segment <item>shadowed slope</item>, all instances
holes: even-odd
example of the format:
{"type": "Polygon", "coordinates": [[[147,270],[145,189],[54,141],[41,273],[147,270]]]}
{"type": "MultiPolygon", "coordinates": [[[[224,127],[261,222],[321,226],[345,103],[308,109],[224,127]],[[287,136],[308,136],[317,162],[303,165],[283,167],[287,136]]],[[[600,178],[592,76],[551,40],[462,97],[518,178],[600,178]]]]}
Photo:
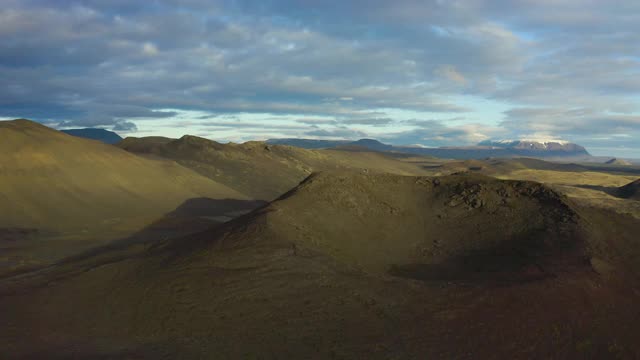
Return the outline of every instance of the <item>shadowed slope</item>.
{"type": "Polygon", "coordinates": [[[150,136],[141,138],[132,137],[128,137],[117,143],[117,146],[121,148],[130,152],[144,154],[152,154],[162,148],[162,146],[172,141],[177,140],[171,138],[156,136],[150,136]]]}
{"type": "Polygon", "coordinates": [[[617,220],[615,237],[603,223],[607,217],[580,209],[544,186],[529,182],[503,181],[477,176],[453,176],[434,178],[342,173],[315,174],[275,202],[211,231],[131,249],[115,256],[107,252],[0,282],[0,308],[10,308],[0,331],[0,346],[13,354],[44,358],[53,353],[68,357],[209,358],[600,358],[614,357],[633,358],[640,355],[636,337],[639,319],[637,278],[627,274],[628,266],[636,267],[640,252],[629,247],[639,224],[628,218],[617,220]],[[447,265],[435,270],[414,267],[418,265],[447,265]],[[500,256],[508,254],[520,260],[514,263],[500,256]]]}
{"type": "Polygon", "coordinates": [[[625,198],[636,200],[640,200],[640,179],[639,179],[617,189],[616,194],[618,196],[625,198]]]}

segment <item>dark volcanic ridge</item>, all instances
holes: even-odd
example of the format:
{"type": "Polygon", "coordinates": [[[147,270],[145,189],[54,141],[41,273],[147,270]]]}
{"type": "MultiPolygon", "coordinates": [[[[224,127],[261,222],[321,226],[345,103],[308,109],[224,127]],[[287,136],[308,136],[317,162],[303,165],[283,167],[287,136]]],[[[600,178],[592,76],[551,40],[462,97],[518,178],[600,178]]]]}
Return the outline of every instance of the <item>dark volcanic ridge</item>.
{"type": "Polygon", "coordinates": [[[640,200],[640,179],[639,179],[617,189],[617,194],[619,197],[636,200],[640,200]]]}
{"type": "Polygon", "coordinates": [[[557,261],[566,265],[569,257],[573,256],[574,266],[583,263],[582,236],[577,217],[566,198],[537,183],[514,181],[501,181],[479,175],[457,175],[435,178],[356,174],[329,174],[314,174],[293,191],[294,196],[286,196],[272,205],[279,215],[271,215],[269,223],[281,234],[279,239],[308,239],[304,245],[314,247],[348,263],[355,263],[372,271],[390,271],[395,275],[411,276],[411,268],[416,269],[414,276],[434,280],[446,280],[452,277],[503,280],[552,275],[557,261]],[[305,203],[316,205],[312,211],[303,209],[305,203]]]}
{"type": "Polygon", "coordinates": [[[633,165],[632,163],[623,159],[613,158],[605,162],[605,164],[612,165],[630,166],[633,165]]]}

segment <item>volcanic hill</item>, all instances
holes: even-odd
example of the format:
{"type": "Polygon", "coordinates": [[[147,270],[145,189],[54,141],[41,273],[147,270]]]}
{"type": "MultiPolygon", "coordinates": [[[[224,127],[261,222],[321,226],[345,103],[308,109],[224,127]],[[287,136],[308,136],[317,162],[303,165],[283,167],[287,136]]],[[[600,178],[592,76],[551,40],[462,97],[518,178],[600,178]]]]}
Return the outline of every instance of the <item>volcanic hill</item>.
{"type": "Polygon", "coordinates": [[[269,205],[212,230],[183,238],[105,250],[71,259],[42,271],[0,281],[0,308],[7,309],[0,332],[0,347],[17,357],[40,357],[54,353],[62,357],[205,358],[551,358],[632,358],[640,355],[637,337],[640,316],[637,267],[640,249],[633,241],[640,228],[635,220],[577,207],[568,200],[540,184],[522,181],[503,181],[471,174],[436,177],[417,177],[340,171],[315,174],[269,205]]]}
{"type": "Polygon", "coordinates": [[[623,159],[613,158],[605,162],[605,164],[612,165],[630,166],[633,165],[632,163],[623,159]]]}

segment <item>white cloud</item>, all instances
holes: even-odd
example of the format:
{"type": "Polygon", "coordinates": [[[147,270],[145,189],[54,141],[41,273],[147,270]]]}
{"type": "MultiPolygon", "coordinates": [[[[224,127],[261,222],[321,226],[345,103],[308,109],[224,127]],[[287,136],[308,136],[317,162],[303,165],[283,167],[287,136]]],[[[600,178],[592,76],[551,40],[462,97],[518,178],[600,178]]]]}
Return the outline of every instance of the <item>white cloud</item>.
{"type": "Polygon", "coordinates": [[[455,66],[451,65],[443,65],[436,69],[436,74],[445,78],[451,81],[460,85],[467,85],[467,80],[461,73],[456,70],[455,66]]]}
{"type": "Polygon", "coordinates": [[[147,42],[143,44],[142,49],[143,54],[149,56],[154,56],[158,55],[159,52],[157,47],[153,43],[147,42]]]}
{"type": "Polygon", "coordinates": [[[317,3],[311,13],[306,3],[293,0],[273,0],[260,5],[244,0],[215,2],[176,0],[160,0],[152,3],[92,1],[24,1],[6,0],[0,13],[0,117],[10,114],[41,119],[110,126],[122,121],[139,121],[141,113],[154,114],[154,109],[169,108],[210,113],[290,115],[298,119],[329,119],[315,130],[337,131],[335,126],[357,127],[356,131],[380,135],[416,131],[416,139],[430,136],[410,127],[394,114],[412,111],[418,117],[447,119],[464,112],[464,119],[429,128],[439,133],[431,137],[442,143],[470,142],[502,132],[514,135],[540,133],[571,137],[588,142],[590,138],[624,139],[613,135],[627,132],[635,137],[640,107],[640,46],[640,4],[636,1],[519,1],[462,0],[458,1],[373,0],[365,2],[329,0],[317,3]],[[456,100],[467,96],[514,109],[502,119],[488,116],[490,105],[477,100],[471,105],[456,100]],[[115,115],[110,109],[126,109],[115,115]]]}

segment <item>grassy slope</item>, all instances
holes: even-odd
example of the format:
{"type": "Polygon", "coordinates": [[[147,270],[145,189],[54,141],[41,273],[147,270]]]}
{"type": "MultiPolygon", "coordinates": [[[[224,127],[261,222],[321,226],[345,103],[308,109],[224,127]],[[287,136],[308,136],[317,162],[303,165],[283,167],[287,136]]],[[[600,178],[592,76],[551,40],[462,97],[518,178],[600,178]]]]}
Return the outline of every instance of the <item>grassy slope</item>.
{"type": "Polygon", "coordinates": [[[199,197],[245,199],[244,195],[169,161],[153,161],[136,156],[109,145],[64,134],[35,123],[24,120],[0,122],[0,227],[25,227],[58,230],[87,230],[103,228],[131,227],[130,221],[141,217],[145,219],[141,225],[137,220],[135,228],[172,210],[187,199],[199,197]]]}
{"type": "Polygon", "coordinates": [[[295,186],[313,171],[354,168],[377,172],[385,172],[406,175],[426,174],[420,167],[401,161],[380,153],[331,150],[309,150],[288,146],[270,145],[260,142],[249,142],[242,144],[222,144],[209,140],[192,136],[184,136],[183,138],[171,141],[154,138],[127,138],[118,145],[122,148],[136,153],[151,154],[171,159],[208,177],[257,199],[272,200],[295,186]]]}
{"type": "MultiPolygon", "coordinates": [[[[0,346],[14,354],[41,356],[52,353],[75,357],[206,358],[555,358],[633,358],[640,355],[636,337],[638,329],[637,278],[625,277],[629,266],[637,268],[638,250],[628,251],[639,224],[629,219],[620,220],[614,238],[602,223],[610,219],[574,208],[567,200],[536,184],[498,181],[480,177],[444,177],[437,186],[432,178],[338,174],[315,176],[267,208],[235,220],[214,231],[145,248],[100,254],[25,277],[0,281],[0,308],[11,308],[0,331],[0,346]],[[578,258],[598,256],[596,272],[586,262],[572,267],[561,262],[548,269],[554,276],[497,286],[482,282],[459,284],[446,278],[421,282],[385,275],[382,264],[439,261],[472,249],[486,249],[504,241],[504,234],[536,234],[543,228],[552,231],[539,239],[556,250],[541,253],[540,265],[564,252],[552,243],[587,230],[578,258]],[[482,207],[473,205],[477,199],[484,201],[482,207]],[[439,243],[440,250],[424,245],[439,243]]],[[[511,267],[494,269],[498,275],[511,267]]]]}

